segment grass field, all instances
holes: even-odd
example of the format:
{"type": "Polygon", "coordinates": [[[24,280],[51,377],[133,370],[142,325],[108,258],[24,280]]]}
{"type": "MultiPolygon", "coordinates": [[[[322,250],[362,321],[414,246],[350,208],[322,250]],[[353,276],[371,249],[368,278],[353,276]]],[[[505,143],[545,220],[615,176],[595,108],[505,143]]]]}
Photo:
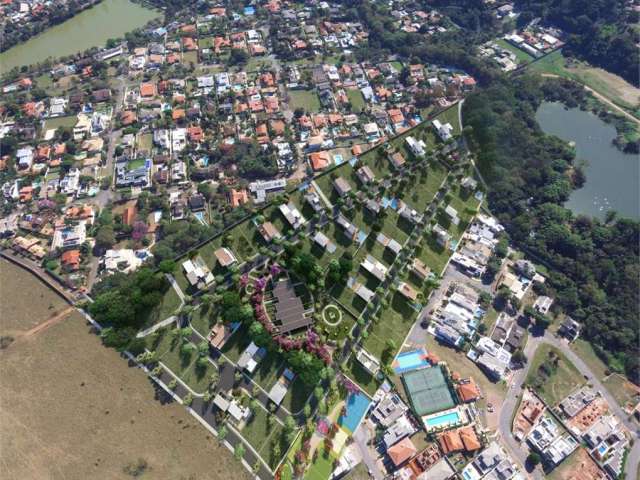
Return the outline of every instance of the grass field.
{"type": "Polygon", "coordinates": [[[584,84],[606,97],[621,107],[626,109],[636,116],[640,99],[640,90],[618,76],[601,69],[593,67],[583,62],[576,63],[569,66],[561,51],[556,51],[538,61],[534,62],[528,67],[531,71],[555,75],[574,80],[584,84]]]}
{"type": "Polygon", "coordinates": [[[443,124],[449,123],[452,125],[453,129],[452,133],[455,135],[460,133],[460,125],[458,117],[458,105],[456,105],[451,107],[437,115],[435,118],[439,120],[443,124]]]}
{"type": "Polygon", "coordinates": [[[320,108],[320,102],[318,96],[315,91],[305,90],[291,90],[288,92],[289,100],[289,106],[292,111],[300,107],[309,113],[318,112],[320,108]]]}
{"type": "MultiPolygon", "coordinates": [[[[187,478],[250,478],[229,453],[181,406],[167,399],[161,403],[152,384],[140,370],[129,367],[117,352],[103,347],[98,337],[90,332],[82,316],[74,313],[58,323],[28,338],[18,339],[6,349],[0,351],[2,384],[0,391],[0,422],[4,428],[0,443],[3,478],[28,478],[82,480],[89,478],[131,478],[124,470],[143,461],[148,465],[140,478],[168,479],[187,478]]],[[[61,304],[57,296],[28,274],[14,266],[0,261],[0,324],[2,332],[27,330],[47,319],[61,304]]]]}
{"type": "Polygon", "coordinates": [[[391,339],[395,342],[397,348],[393,353],[393,357],[401,347],[405,337],[411,328],[416,317],[417,313],[409,304],[402,295],[396,292],[391,295],[388,308],[382,310],[380,321],[373,323],[369,330],[369,336],[364,340],[363,345],[367,351],[383,361],[382,357],[386,347],[386,342],[391,339]]]}
{"type": "Polygon", "coordinates": [[[250,420],[242,430],[242,435],[265,460],[273,467],[280,461],[282,457],[274,457],[272,453],[273,444],[281,444],[281,455],[285,454],[288,446],[282,440],[283,427],[274,418],[270,423],[268,419],[271,414],[266,411],[262,408],[258,407],[254,412],[250,420]]]}
{"type": "Polygon", "coordinates": [[[73,115],[69,115],[71,116],[66,116],[50,118],[46,120],[43,129],[44,131],[52,129],[54,130],[61,127],[66,127],[71,128],[75,126],[77,122],[77,116],[73,115]]]}
{"type": "Polygon", "coordinates": [[[535,58],[523,50],[522,50],[512,45],[504,39],[499,39],[495,41],[499,46],[515,54],[519,64],[526,64],[531,62],[535,58]]]}
{"type": "Polygon", "coordinates": [[[347,89],[346,92],[354,112],[357,113],[361,112],[365,107],[365,103],[364,98],[362,94],[359,89],[347,89]]]}
{"type": "Polygon", "coordinates": [[[534,386],[538,394],[550,405],[555,405],[575,389],[585,383],[585,380],[576,368],[562,353],[562,352],[554,347],[544,344],[538,348],[534,357],[531,362],[530,369],[526,381],[527,384],[534,386]],[[546,374],[546,380],[541,374],[540,368],[542,364],[553,365],[553,361],[550,360],[550,355],[554,355],[559,359],[556,366],[551,369],[549,374],[546,374]]]}

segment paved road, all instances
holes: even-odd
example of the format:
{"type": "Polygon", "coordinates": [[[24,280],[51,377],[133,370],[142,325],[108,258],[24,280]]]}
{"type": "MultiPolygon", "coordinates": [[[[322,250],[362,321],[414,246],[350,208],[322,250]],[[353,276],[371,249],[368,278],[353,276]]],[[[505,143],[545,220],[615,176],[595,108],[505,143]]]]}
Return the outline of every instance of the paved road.
{"type": "Polygon", "coordinates": [[[385,475],[378,468],[377,463],[375,458],[371,456],[370,449],[368,445],[370,438],[370,433],[365,420],[359,426],[355,432],[353,437],[356,444],[357,444],[362,456],[363,461],[367,467],[370,474],[375,480],[383,480],[385,475]]]}

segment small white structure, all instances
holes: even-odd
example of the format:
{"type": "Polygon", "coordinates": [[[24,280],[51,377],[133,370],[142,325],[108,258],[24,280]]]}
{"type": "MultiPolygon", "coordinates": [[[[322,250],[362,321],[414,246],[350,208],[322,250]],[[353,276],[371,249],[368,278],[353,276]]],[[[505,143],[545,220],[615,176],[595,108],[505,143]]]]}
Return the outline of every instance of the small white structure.
{"type": "Polygon", "coordinates": [[[442,124],[438,119],[434,119],[432,123],[435,130],[438,135],[443,142],[448,140],[452,138],[453,127],[450,123],[442,124]]]}

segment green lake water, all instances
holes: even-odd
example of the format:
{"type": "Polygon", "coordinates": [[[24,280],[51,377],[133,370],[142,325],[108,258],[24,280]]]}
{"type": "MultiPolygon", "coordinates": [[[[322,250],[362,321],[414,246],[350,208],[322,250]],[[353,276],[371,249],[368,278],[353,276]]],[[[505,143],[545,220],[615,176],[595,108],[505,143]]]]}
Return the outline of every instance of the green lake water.
{"type": "Polygon", "coordinates": [[[584,214],[603,219],[608,210],[616,210],[620,216],[640,220],[640,159],[639,155],[623,153],[611,143],[616,136],[616,129],[611,125],[606,123],[592,113],[583,111],[577,108],[567,109],[560,103],[544,102],[536,113],[536,118],[540,126],[545,133],[554,135],[566,141],[575,141],[577,163],[586,162],[583,166],[586,181],[583,187],[573,191],[565,206],[577,214],[584,214]]]}
{"type": "Polygon", "coordinates": [[[23,43],[19,44],[0,54],[0,72],[4,73],[17,66],[28,65],[42,61],[50,57],[55,58],[77,53],[92,47],[103,46],[108,39],[121,37],[126,33],[142,26],[151,20],[160,16],[161,12],[149,9],[126,0],[103,0],[102,2],[84,11],[61,24],[52,27],[23,43]]]}

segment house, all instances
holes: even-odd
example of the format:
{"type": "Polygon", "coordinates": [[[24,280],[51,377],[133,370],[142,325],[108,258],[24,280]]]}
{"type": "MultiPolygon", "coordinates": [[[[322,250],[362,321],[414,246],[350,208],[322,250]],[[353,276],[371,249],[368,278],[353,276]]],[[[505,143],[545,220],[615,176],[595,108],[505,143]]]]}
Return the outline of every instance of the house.
{"type": "Polygon", "coordinates": [[[275,226],[272,222],[263,222],[258,228],[259,232],[267,243],[269,243],[275,239],[278,239],[282,237],[281,233],[275,226]]]}
{"type": "MultiPolygon", "coordinates": [[[[408,407],[394,391],[390,391],[379,401],[371,412],[370,417],[372,419],[383,427],[388,427],[405,414],[408,409],[408,407]]],[[[361,348],[357,351],[364,351],[367,357],[373,357],[361,348]]],[[[379,365],[377,360],[373,359],[379,365]]]]}
{"type": "Polygon", "coordinates": [[[418,292],[410,285],[406,282],[400,282],[398,286],[398,292],[411,302],[416,302],[418,297],[418,292]]]}
{"type": "Polygon", "coordinates": [[[385,431],[382,439],[384,446],[388,449],[393,445],[416,432],[417,428],[413,424],[408,415],[406,413],[401,416],[389,427],[385,431]]]}
{"type": "Polygon", "coordinates": [[[201,194],[195,194],[190,197],[188,201],[189,207],[193,212],[199,212],[205,210],[206,202],[205,197],[201,194]]]}
{"type": "Polygon", "coordinates": [[[340,197],[344,197],[350,193],[352,189],[350,183],[342,177],[337,177],[333,182],[334,188],[340,197]]]}
{"type": "Polygon", "coordinates": [[[363,185],[366,185],[375,181],[375,176],[373,172],[367,165],[361,167],[356,171],[356,175],[363,185]]]}
{"type": "Polygon", "coordinates": [[[537,297],[536,301],[534,303],[533,308],[538,312],[544,315],[547,314],[552,305],[554,300],[550,297],[541,295],[537,297]]]}
{"type": "Polygon", "coordinates": [[[258,364],[266,354],[266,350],[264,348],[260,348],[252,341],[251,343],[243,352],[238,360],[237,365],[241,370],[244,369],[250,374],[254,372],[258,364]]]}
{"type": "Polygon", "coordinates": [[[290,202],[291,203],[286,204],[282,204],[279,206],[279,210],[293,229],[298,230],[306,223],[306,219],[302,215],[294,204],[290,202]]]}
{"type": "Polygon", "coordinates": [[[268,194],[274,194],[279,193],[284,191],[286,187],[286,179],[275,179],[277,180],[259,181],[253,182],[249,184],[249,190],[254,196],[254,203],[263,203],[266,199],[268,194]]]}
{"type": "Polygon", "coordinates": [[[64,251],[61,257],[61,263],[64,269],[68,271],[77,271],[80,267],[80,251],[76,249],[71,250],[64,251]]]}
{"type": "Polygon", "coordinates": [[[293,381],[295,376],[293,372],[287,368],[286,368],[282,374],[269,391],[268,396],[271,401],[276,405],[280,405],[285,397],[290,385],[293,381]]]}
{"type": "Polygon", "coordinates": [[[137,269],[150,254],[147,250],[140,250],[136,251],[129,249],[111,250],[106,251],[104,255],[101,259],[102,266],[107,273],[112,273],[119,272],[128,273],[137,269]]]}
{"type": "Polygon", "coordinates": [[[451,240],[451,236],[448,231],[438,224],[437,224],[432,228],[432,232],[433,232],[436,238],[437,243],[444,248],[449,248],[451,240]]]}
{"type": "Polygon", "coordinates": [[[204,261],[200,256],[196,256],[195,258],[187,260],[181,264],[182,265],[185,275],[191,286],[202,289],[214,282],[214,277],[210,270],[204,261]]]}
{"type": "Polygon", "coordinates": [[[323,249],[331,253],[335,252],[336,248],[337,248],[335,244],[321,231],[317,231],[313,238],[314,243],[323,249]]]}
{"type": "Polygon", "coordinates": [[[211,346],[217,349],[221,349],[224,345],[233,332],[232,328],[227,325],[223,323],[216,323],[211,330],[207,338],[211,346]]]}
{"type": "Polygon", "coordinates": [[[426,143],[422,140],[418,140],[411,136],[407,136],[405,140],[406,143],[413,154],[418,157],[423,157],[426,153],[426,143]]]}
{"type": "Polygon", "coordinates": [[[580,324],[569,316],[566,316],[562,322],[558,331],[558,333],[562,335],[566,338],[571,342],[575,341],[579,336],[581,328],[580,324]]]}
{"type": "Polygon", "coordinates": [[[314,171],[319,171],[323,170],[329,166],[331,162],[330,155],[326,150],[321,152],[314,152],[309,155],[309,159],[311,166],[314,171]]]}
{"type": "Polygon", "coordinates": [[[225,247],[221,247],[216,250],[214,254],[218,262],[221,266],[225,268],[230,266],[238,262],[238,261],[234,254],[230,249],[225,247]]]}
{"type": "Polygon", "coordinates": [[[461,383],[456,386],[456,391],[460,400],[464,403],[474,402],[480,398],[480,393],[478,388],[473,379],[469,378],[467,382],[461,383]]]}
{"type": "Polygon", "coordinates": [[[79,248],[86,240],[86,229],[85,222],[81,221],[73,225],[67,225],[55,229],[51,246],[51,250],[59,249],[63,250],[79,248]]]}
{"type": "Polygon", "coordinates": [[[383,281],[385,277],[388,270],[386,266],[369,254],[367,254],[366,258],[361,262],[361,267],[368,272],[373,276],[380,281],[383,281]]]}
{"type": "Polygon", "coordinates": [[[449,217],[450,221],[455,225],[459,225],[460,221],[457,210],[453,207],[451,205],[447,205],[444,210],[445,214],[449,217]]]}
{"type": "Polygon", "coordinates": [[[413,443],[409,438],[406,438],[391,447],[387,450],[387,454],[395,466],[398,467],[400,466],[409,460],[417,453],[417,449],[413,443]]]}
{"type": "Polygon", "coordinates": [[[426,280],[429,276],[431,272],[429,267],[423,262],[418,258],[414,258],[414,259],[411,265],[411,272],[422,281],[426,280]]]}
{"type": "Polygon", "coordinates": [[[453,126],[449,123],[442,124],[438,119],[434,119],[432,124],[436,132],[442,141],[445,142],[452,138],[453,126]]]}
{"type": "Polygon", "coordinates": [[[403,155],[399,152],[395,152],[389,156],[389,159],[391,163],[396,170],[398,170],[402,168],[406,162],[406,161],[403,155]]]}

